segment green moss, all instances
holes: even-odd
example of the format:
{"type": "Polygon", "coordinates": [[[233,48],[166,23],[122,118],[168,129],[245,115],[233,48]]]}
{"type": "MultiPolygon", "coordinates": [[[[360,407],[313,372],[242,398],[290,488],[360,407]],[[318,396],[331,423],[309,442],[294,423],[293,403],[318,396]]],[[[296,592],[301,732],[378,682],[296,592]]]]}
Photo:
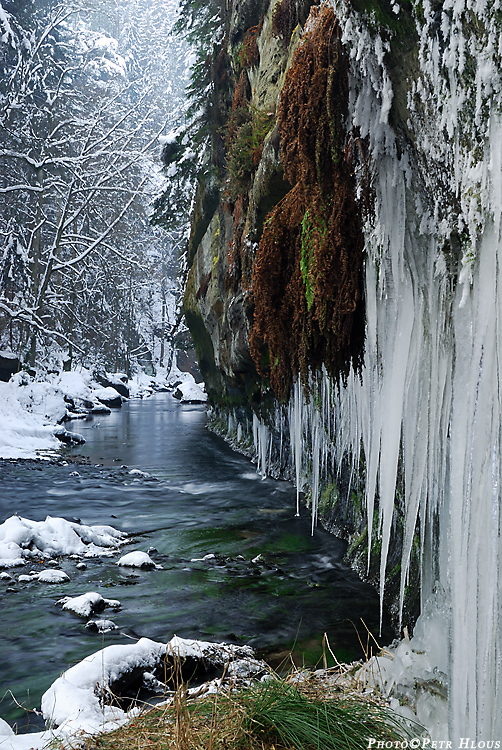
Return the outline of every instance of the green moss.
{"type": "Polygon", "coordinates": [[[232,134],[229,141],[227,164],[230,181],[230,195],[235,200],[239,194],[246,193],[250,186],[252,177],[259,163],[264,140],[275,124],[274,116],[250,104],[236,109],[229,120],[229,130],[232,134]],[[240,123],[236,128],[236,122],[240,123]]]}

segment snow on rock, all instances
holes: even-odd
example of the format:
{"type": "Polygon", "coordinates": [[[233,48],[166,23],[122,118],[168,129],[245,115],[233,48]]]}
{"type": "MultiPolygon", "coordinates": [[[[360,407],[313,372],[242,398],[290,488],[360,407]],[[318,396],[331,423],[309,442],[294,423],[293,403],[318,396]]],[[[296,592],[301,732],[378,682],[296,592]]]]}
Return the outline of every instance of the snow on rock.
{"type": "MultiPolygon", "coordinates": [[[[86,441],[84,437],[78,433],[72,432],[65,429],[61,427],[54,430],[54,435],[59,441],[68,445],[80,445],[85,443],[86,441]]],[[[67,417],[79,418],[83,415],[78,414],[74,415],[70,414],[67,411],[66,416],[67,417]]]]}
{"type": "Polygon", "coordinates": [[[159,568],[147,553],[139,551],[132,551],[123,556],[117,563],[117,565],[127,567],[134,567],[146,569],[151,569],[157,567],[159,568]]]}
{"type": "Polygon", "coordinates": [[[91,375],[86,371],[78,373],[62,373],[51,380],[43,380],[31,377],[25,372],[17,372],[8,383],[0,382],[0,423],[2,427],[0,434],[0,458],[36,458],[40,451],[48,452],[59,449],[59,441],[65,436],[65,430],[58,425],[67,416],[69,399],[76,407],[78,401],[90,404],[91,394],[91,375]]]}
{"type": "Polygon", "coordinates": [[[237,659],[230,662],[226,671],[226,674],[230,677],[235,677],[241,679],[247,679],[254,678],[265,673],[269,674],[266,670],[266,666],[263,661],[250,658],[243,659],[237,659]]]}
{"type": "Polygon", "coordinates": [[[151,478],[151,474],[150,474],[139,469],[131,469],[128,473],[135,476],[139,478],[151,478]]]}
{"type": "Polygon", "coordinates": [[[64,610],[72,612],[77,615],[83,617],[88,617],[95,613],[103,611],[106,607],[116,610],[120,609],[121,605],[118,600],[111,600],[103,598],[98,592],[88,592],[75,597],[64,597],[57,602],[64,610]]]}
{"type": "Polygon", "coordinates": [[[114,630],[118,629],[118,627],[113,621],[106,619],[91,619],[86,623],[85,627],[90,630],[100,633],[105,633],[114,630]]]}
{"type": "Polygon", "coordinates": [[[244,659],[253,659],[254,653],[252,648],[248,646],[239,646],[223,643],[206,642],[202,641],[182,638],[175,635],[168,643],[166,649],[166,654],[170,655],[183,659],[190,657],[203,661],[208,664],[218,667],[228,664],[233,661],[244,659]]]}
{"type": "Polygon", "coordinates": [[[173,395],[183,403],[203,403],[207,402],[207,394],[204,389],[204,384],[197,384],[190,373],[180,373],[183,377],[183,382],[179,383],[173,395]]]}
{"type": "Polygon", "coordinates": [[[42,570],[37,576],[37,579],[41,582],[54,584],[64,582],[70,580],[68,575],[64,571],[51,569],[42,570]]]}
{"type": "Polygon", "coordinates": [[[45,720],[52,726],[60,728],[58,734],[73,734],[78,732],[95,733],[110,730],[128,721],[128,714],[120,708],[104,704],[100,698],[113,689],[113,685],[119,681],[123,684],[129,674],[136,676],[138,671],[154,671],[161,661],[166,652],[166,645],[156,643],[146,638],[142,638],[136,644],[118,645],[111,645],[89,656],[63,673],[42,697],[41,707],[45,720]]]}
{"type": "MultiPolygon", "coordinates": [[[[81,734],[96,734],[110,731],[127,722],[137,713],[138,709],[134,708],[129,712],[106,704],[106,698],[142,680],[151,687],[166,688],[155,676],[164,673],[163,660],[171,658],[202,660],[205,666],[221,668],[231,680],[246,679],[267,670],[266,664],[255,660],[253,651],[250,647],[185,639],[175,636],[165,645],[142,637],[137,643],[122,645],[110,645],[92,654],[63,673],[42,696],[41,707],[46,723],[52,728],[44,732],[16,736],[7,723],[0,719],[0,745],[2,750],[41,750],[53,742],[73,747],[73,743],[81,734]]],[[[206,684],[206,689],[213,693],[224,681],[220,679],[206,684]]],[[[198,691],[202,688],[194,688],[190,691],[198,691]]]]}
{"type": "Polygon", "coordinates": [[[96,400],[108,407],[117,407],[121,406],[122,402],[122,397],[114,387],[109,386],[107,387],[97,388],[92,391],[92,397],[96,400]]]}
{"type": "Polygon", "coordinates": [[[55,382],[57,386],[61,389],[65,396],[73,399],[90,400],[91,396],[91,390],[92,378],[89,370],[80,370],[82,371],[61,372],[58,376],[55,382]]]}
{"type": "Polygon", "coordinates": [[[82,525],[62,518],[47,516],[45,521],[34,521],[15,515],[7,519],[0,526],[0,567],[7,568],[26,564],[26,560],[34,557],[46,559],[58,555],[70,555],[75,554],[87,557],[108,556],[114,553],[125,540],[126,535],[110,526],[97,525],[93,526],[82,525]]]}
{"type": "Polygon", "coordinates": [[[26,373],[18,373],[8,383],[0,382],[0,423],[2,427],[0,431],[0,458],[35,458],[38,451],[50,451],[58,448],[59,443],[54,434],[54,423],[64,416],[66,410],[63,395],[47,384],[30,383],[29,378],[23,379],[26,373]]]}

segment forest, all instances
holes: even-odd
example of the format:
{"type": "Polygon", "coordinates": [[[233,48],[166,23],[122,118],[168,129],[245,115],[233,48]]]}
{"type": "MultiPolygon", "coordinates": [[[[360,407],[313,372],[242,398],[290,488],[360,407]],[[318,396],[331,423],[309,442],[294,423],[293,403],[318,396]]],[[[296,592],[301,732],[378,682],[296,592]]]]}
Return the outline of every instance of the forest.
{"type": "Polygon", "coordinates": [[[159,157],[164,143],[185,122],[188,45],[171,31],[176,10],[164,3],[136,2],[97,3],[19,2],[4,1],[0,9],[1,46],[0,51],[0,192],[2,204],[0,223],[0,348],[16,354],[24,367],[71,368],[76,365],[129,372],[164,360],[176,324],[178,288],[177,271],[187,219],[188,184],[169,181],[178,203],[164,229],[153,221],[153,202],[167,188],[159,157]]]}

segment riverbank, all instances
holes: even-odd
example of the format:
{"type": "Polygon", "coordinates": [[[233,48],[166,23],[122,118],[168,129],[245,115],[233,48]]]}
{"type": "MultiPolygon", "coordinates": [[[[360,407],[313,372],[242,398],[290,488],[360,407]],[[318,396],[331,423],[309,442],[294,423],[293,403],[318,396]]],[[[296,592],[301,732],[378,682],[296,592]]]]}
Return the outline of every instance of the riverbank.
{"type": "MultiPolygon", "coordinates": [[[[62,674],[42,697],[42,712],[49,729],[32,735],[16,736],[7,724],[0,720],[0,741],[4,750],[37,750],[81,747],[87,750],[128,750],[132,747],[181,750],[231,749],[248,750],[319,750],[362,750],[380,742],[400,743],[385,746],[402,747],[401,742],[425,736],[411,714],[396,713],[377,691],[360,681],[361,663],[313,670],[291,668],[287,677],[281,677],[256,658],[249,647],[187,640],[175,637],[165,645],[142,639],[135,644],[107,647],[91,655],[62,674]]],[[[329,645],[326,639],[323,660],[326,665],[329,645]]]]}
{"type": "Polygon", "coordinates": [[[231,750],[280,750],[294,747],[303,750],[363,750],[382,742],[392,743],[392,747],[407,747],[410,740],[421,732],[419,727],[401,720],[375,695],[370,695],[358,689],[351,675],[340,665],[339,669],[292,673],[285,679],[270,674],[267,680],[236,690],[227,689],[216,694],[204,690],[196,697],[191,697],[182,685],[168,704],[149,709],[122,728],[107,735],[89,739],[82,745],[85,750],[128,750],[132,747],[148,747],[154,750],[169,748],[176,750],[231,750]]]}
{"type": "Polygon", "coordinates": [[[85,368],[73,372],[45,373],[33,376],[24,371],[14,374],[8,382],[0,382],[0,458],[10,459],[54,457],[62,445],[77,445],[86,441],[77,429],[68,429],[68,423],[74,424],[93,415],[110,413],[110,408],[117,408],[129,398],[145,398],[160,390],[174,391],[182,402],[204,402],[207,398],[202,385],[196,383],[192,375],[173,367],[170,371],[160,370],[155,377],[139,373],[129,380],[125,375],[107,373],[98,380],[85,368]]]}

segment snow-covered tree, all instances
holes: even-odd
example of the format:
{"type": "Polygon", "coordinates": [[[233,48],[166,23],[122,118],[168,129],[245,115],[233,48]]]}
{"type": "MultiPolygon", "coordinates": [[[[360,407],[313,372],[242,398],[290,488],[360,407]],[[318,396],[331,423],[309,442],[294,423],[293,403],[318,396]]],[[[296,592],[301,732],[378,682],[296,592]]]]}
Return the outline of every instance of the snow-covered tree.
{"type": "MultiPolygon", "coordinates": [[[[21,18],[0,5],[2,29],[1,64],[5,73],[0,88],[0,191],[5,207],[0,224],[0,264],[0,336],[7,328],[12,341],[14,327],[20,352],[34,365],[37,343],[54,337],[67,346],[69,356],[99,357],[115,366],[126,365],[131,351],[144,348],[136,323],[136,310],[144,291],[145,270],[150,266],[149,282],[153,281],[148,253],[160,244],[164,255],[170,253],[170,237],[162,239],[148,225],[145,211],[163,182],[154,162],[158,152],[158,139],[172,119],[179,116],[182,87],[172,102],[173,55],[158,52],[169,46],[169,27],[158,3],[155,15],[146,4],[132,0],[130,4],[118,2],[103,14],[75,5],[50,3],[21,18]],[[4,282],[12,272],[12,246],[26,248],[24,261],[29,280],[13,297],[4,282]]],[[[158,268],[159,294],[164,284],[158,268]]]]}

